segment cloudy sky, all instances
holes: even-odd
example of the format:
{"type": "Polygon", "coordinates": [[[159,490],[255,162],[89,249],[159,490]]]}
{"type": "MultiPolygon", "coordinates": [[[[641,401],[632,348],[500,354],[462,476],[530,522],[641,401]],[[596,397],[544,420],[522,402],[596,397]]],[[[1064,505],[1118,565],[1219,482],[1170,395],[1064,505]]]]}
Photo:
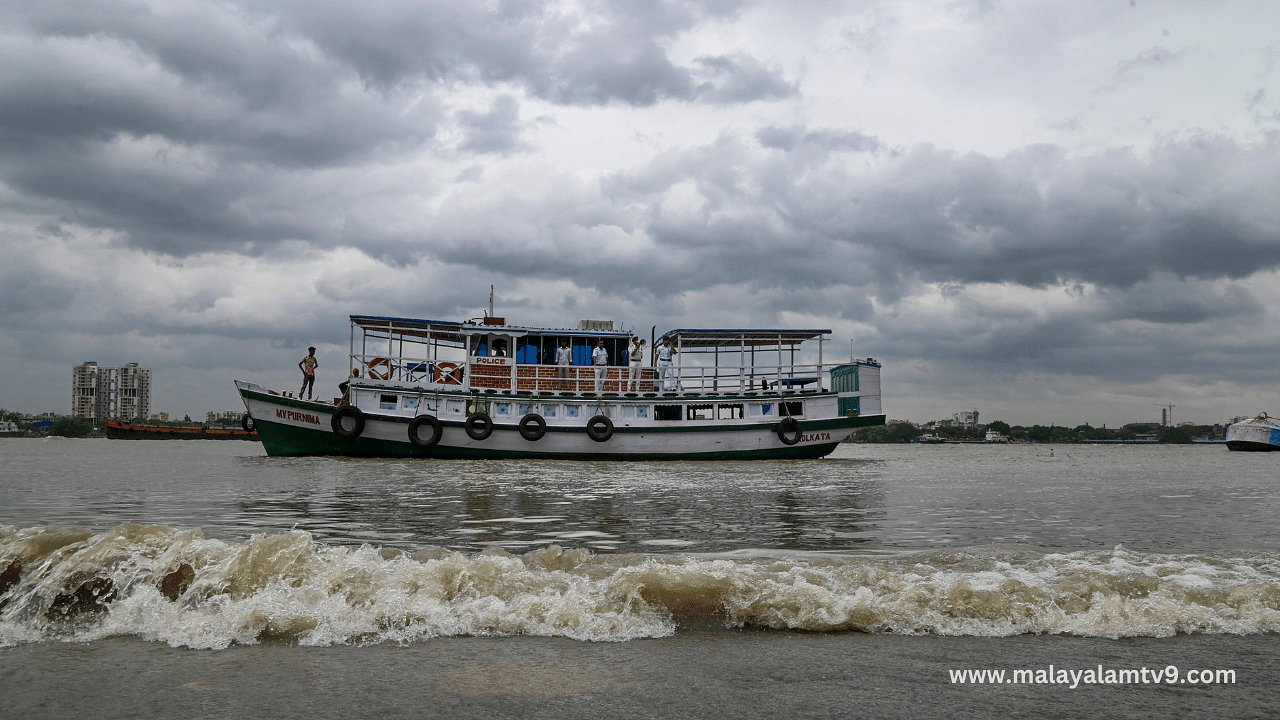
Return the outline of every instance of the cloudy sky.
{"type": "Polygon", "coordinates": [[[237,408],[233,377],[291,390],[307,344],[319,345],[321,387],[343,377],[350,313],[460,320],[481,315],[493,283],[498,313],[519,324],[565,327],[583,318],[615,319],[640,328],[779,326],[830,327],[838,347],[883,360],[887,414],[922,421],[977,407],[986,421],[1110,425],[1159,419],[1157,404],[1175,403],[1175,421],[1215,422],[1280,406],[1280,3],[1143,0],[650,1],[425,0],[55,0],[0,7],[0,407],[69,413],[71,365],[140,363],[156,370],[155,409],[178,414],[237,408]]]}

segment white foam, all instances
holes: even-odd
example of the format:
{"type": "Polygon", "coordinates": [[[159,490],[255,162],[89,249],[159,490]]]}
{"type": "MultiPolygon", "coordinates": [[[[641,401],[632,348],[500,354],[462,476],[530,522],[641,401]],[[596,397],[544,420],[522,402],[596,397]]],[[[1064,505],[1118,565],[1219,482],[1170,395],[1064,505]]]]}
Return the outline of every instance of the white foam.
{"type": "Polygon", "coordinates": [[[1280,631],[1280,556],[1266,552],[1172,555],[1116,550],[1050,554],[1024,547],[977,548],[879,556],[753,552],[741,556],[601,555],[549,546],[516,557],[496,548],[470,556],[438,549],[410,555],[370,548],[324,546],[302,531],[252,537],[240,544],[205,539],[200,531],[126,524],[100,536],[62,528],[0,529],[0,569],[19,558],[24,568],[20,582],[6,593],[0,615],[0,645],[131,635],[176,646],[219,648],[274,639],[313,645],[407,642],[439,636],[527,634],[610,642],[669,635],[681,625],[706,623],[815,631],[852,631],[981,636],[1052,633],[1110,637],[1174,635],[1180,633],[1263,633],[1280,631]],[[115,592],[103,611],[59,616],[54,599],[95,578],[109,578],[115,592]],[[167,600],[158,589],[164,577],[186,563],[196,578],[176,601],[167,600]]]}

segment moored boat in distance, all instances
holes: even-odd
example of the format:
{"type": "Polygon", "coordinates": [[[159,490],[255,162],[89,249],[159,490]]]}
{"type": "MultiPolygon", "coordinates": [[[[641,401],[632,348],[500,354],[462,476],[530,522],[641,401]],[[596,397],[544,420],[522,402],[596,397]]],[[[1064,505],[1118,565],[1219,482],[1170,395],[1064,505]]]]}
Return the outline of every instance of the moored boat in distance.
{"type": "Polygon", "coordinates": [[[1229,450],[1238,451],[1275,451],[1280,450],[1280,422],[1265,413],[1261,413],[1254,418],[1235,423],[1228,427],[1226,433],[1226,445],[1229,450]]]}
{"type": "Polygon", "coordinates": [[[241,427],[197,427],[141,424],[128,423],[112,418],[106,418],[104,426],[106,436],[111,439],[133,439],[137,440],[156,439],[202,439],[225,440],[243,440],[256,441],[260,439],[257,433],[241,427]]]}
{"type": "Polygon", "coordinates": [[[351,315],[351,376],[342,399],[332,403],[295,398],[248,381],[235,383],[269,456],[338,455],[378,457],[602,459],[758,459],[817,458],[829,454],[853,429],[885,423],[880,394],[880,363],[872,359],[823,363],[826,329],[677,329],[657,338],[654,346],[669,342],[672,349],[670,365],[655,360],[643,368],[628,367],[628,350],[636,335],[614,329],[611,321],[584,321],[574,330],[519,327],[493,317],[459,322],[351,315]],[[593,364],[593,349],[604,345],[608,364],[593,364]],[[564,345],[573,362],[556,365],[556,350],[564,345]]]}

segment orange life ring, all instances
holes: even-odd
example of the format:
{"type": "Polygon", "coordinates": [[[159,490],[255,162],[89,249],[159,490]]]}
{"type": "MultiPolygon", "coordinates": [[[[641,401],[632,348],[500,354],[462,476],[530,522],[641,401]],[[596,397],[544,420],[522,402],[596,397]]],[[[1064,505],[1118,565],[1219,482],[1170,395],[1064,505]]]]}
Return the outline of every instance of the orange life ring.
{"type": "Polygon", "coordinates": [[[386,358],[375,358],[370,360],[367,366],[367,376],[372,379],[385,380],[389,379],[393,373],[394,367],[390,359],[386,358]],[[381,366],[385,366],[384,370],[380,372],[375,369],[381,366]]]}
{"type": "Polygon", "coordinates": [[[457,385],[461,384],[463,371],[457,363],[445,362],[435,364],[434,378],[435,382],[442,384],[450,384],[457,385]]]}

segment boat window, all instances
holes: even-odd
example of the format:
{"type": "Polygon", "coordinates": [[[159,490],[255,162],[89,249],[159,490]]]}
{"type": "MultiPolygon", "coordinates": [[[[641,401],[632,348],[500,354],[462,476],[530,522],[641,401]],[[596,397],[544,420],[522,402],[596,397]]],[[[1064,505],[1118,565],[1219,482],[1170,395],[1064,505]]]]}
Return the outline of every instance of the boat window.
{"type": "Polygon", "coordinates": [[[742,419],[744,416],[744,406],[741,404],[720,404],[717,409],[717,415],[718,419],[742,419]]]}
{"type": "Polygon", "coordinates": [[[771,403],[751,403],[748,407],[750,417],[770,417],[774,416],[774,405],[771,403]]]}
{"type": "Polygon", "coordinates": [[[419,405],[419,398],[415,397],[405,396],[403,399],[403,408],[416,410],[419,405]]]}
{"type": "Polygon", "coordinates": [[[714,406],[710,404],[691,404],[687,406],[686,420],[708,420],[713,419],[713,410],[714,406]]]}
{"type": "Polygon", "coordinates": [[[477,413],[482,413],[487,415],[491,414],[490,403],[489,401],[481,400],[469,400],[467,403],[467,414],[469,415],[477,413]]]}
{"type": "Polygon", "coordinates": [[[785,416],[803,416],[803,401],[787,401],[789,402],[780,403],[779,414],[785,416]]]}
{"type": "Polygon", "coordinates": [[[385,410],[393,410],[397,408],[398,396],[384,394],[380,396],[380,401],[379,408],[385,410]]]}
{"type": "Polygon", "coordinates": [[[522,417],[529,414],[538,412],[537,405],[533,404],[519,403],[521,404],[517,404],[517,413],[522,417]]]}
{"type": "Polygon", "coordinates": [[[461,401],[450,400],[446,402],[446,409],[448,413],[455,414],[462,414],[464,409],[463,402],[461,401]]]}
{"type": "Polygon", "coordinates": [[[654,405],[654,419],[659,421],[678,420],[682,420],[683,408],[681,405],[654,405]]]}
{"type": "Polygon", "coordinates": [[[576,418],[581,416],[581,405],[565,405],[564,408],[566,418],[576,418]]]}
{"type": "Polygon", "coordinates": [[[649,415],[649,406],[636,406],[636,417],[639,419],[648,419],[649,415]]]}
{"type": "Polygon", "coordinates": [[[558,405],[551,404],[551,405],[542,405],[542,413],[545,418],[553,418],[557,417],[558,405]]]}
{"type": "Polygon", "coordinates": [[[501,417],[510,417],[511,413],[511,403],[495,403],[494,408],[494,415],[501,417]]]}

